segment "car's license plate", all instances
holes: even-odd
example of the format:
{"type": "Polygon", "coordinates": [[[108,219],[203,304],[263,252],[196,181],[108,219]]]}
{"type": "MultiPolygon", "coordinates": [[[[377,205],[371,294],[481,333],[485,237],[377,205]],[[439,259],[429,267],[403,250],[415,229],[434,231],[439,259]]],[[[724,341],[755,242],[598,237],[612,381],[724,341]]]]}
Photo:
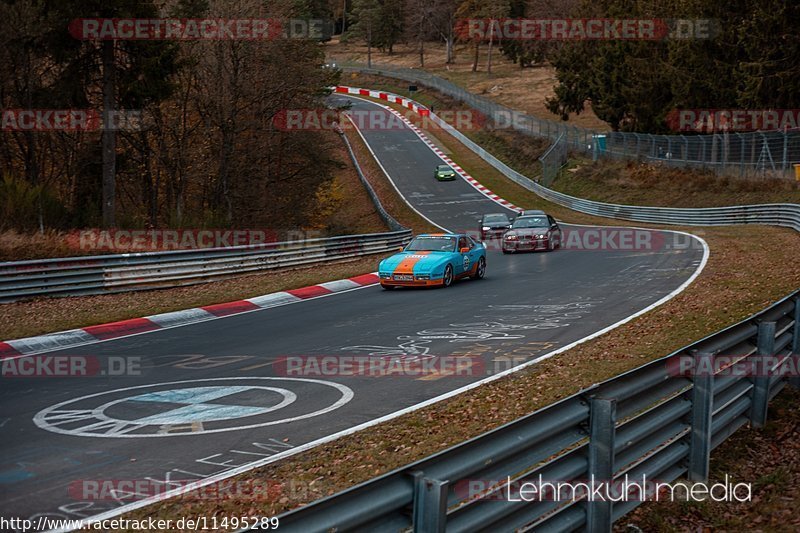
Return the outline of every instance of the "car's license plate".
{"type": "Polygon", "coordinates": [[[394,281],[395,280],[402,281],[413,281],[413,275],[401,274],[397,274],[393,276],[394,281]]]}

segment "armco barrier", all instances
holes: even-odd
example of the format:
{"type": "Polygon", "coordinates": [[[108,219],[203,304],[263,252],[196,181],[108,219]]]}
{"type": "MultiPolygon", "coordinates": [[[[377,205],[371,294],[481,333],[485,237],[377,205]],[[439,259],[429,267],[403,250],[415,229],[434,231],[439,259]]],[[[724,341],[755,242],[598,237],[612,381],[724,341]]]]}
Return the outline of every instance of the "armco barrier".
{"type": "Polygon", "coordinates": [[[474,142],[424,106],[407,98],[382,91],[348,87],[336,87],[337,92],[378,98],[399,104],[424,116],[438,125],[511,180],[545,199],[568,208],[591,215],[641,222],[690,226],[702,226],[748,224],[763,224],[790,227],[800,232],[800,205],[787,203],[746,205],[739,206],[704,208],[677,208],[636,206],[612,204],[577,198],[550,189],[514,170],[474,142]]]}
{"type": "Polygon", "coordinates": [[[412,531],[419,533],[485,531],[511,531],[523,527],[545,532],[584,530],[595,532],[610,531],[612,523],[642,503],[637,499],[615,503],[580,498],[557,501],[509,501],[503,497],[507,478],[514,484],[543,481],[564,483],[597,480],[647,479],[669,484],[682,476],[694,481],[706,481],[710,452],[744,424],[764,425],[769,401],[791,381],[796,385],[800,350],[800,290],[750,318],[669,355],[590,388],[442,452],[280,516],[280,530],[285,532],[412,531]],[[700,362],[709,355],[730,355],[739,367],[750,364],[767,369],[754,375],[723,371],[681,375],[681,362],[700,362]],[[477,496],[469,490],[476,485],[486,489],[477,496]]]}
{"type": "Polygon", "coordinates": [[[21,261],[0,263],[0,302],[8,302],[35,296],[58,296],[109,293],[194,284],[252,272],[310,265],[394,251],[411,239],[411,230],[404,229],[392,232],[313,239],[297,242],[286,242],[193,250],[183,250],[21,261]]]}

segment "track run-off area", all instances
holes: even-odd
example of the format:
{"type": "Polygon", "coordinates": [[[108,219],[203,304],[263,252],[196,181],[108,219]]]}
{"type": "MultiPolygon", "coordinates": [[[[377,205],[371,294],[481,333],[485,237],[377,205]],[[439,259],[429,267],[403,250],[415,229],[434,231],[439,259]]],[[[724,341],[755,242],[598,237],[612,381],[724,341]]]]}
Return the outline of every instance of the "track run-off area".
{"type": "MultiPolygon", "coordinates": [[[[647,233],[646,245],[624,249],[604,245],[564,248],[556,251],[506,255],[490,244],[487,253],[487,274],[483,280],[458,282],[448,289],[403,289],[385,292],[377,285],[286,305],[52,352],[45,356],[77,356],[99,361],[113,360],[136,370],[90,377],[4,378],[0,398],[0,433],[4,451],[0,468],[0,516],[34,518],[41,516],[72,519],[115,515],[149,501],[147,493],[100,490],[93,492],[86,487],[123,487],[125,481],[147,480],[148,485],[172,488],[191,482],[209,483],[282,458],[434,402],[534,362],[622,323],[678,294],[702,269],[709,250],[702,241],[681,232],[642,230],[647,233]],[[443,365],[428,373],[357,375],[318,365],[291,366],[287,361],[320,361],[327,357],[338,361],[377,356],[388,363],[465,358],[464,372],[449,372],[443,365]]],[[[418,213],[444,230],[476,232],[481,214],[513,213],[462,179],[441,183],[433,178],[433,168],[443,160],[407,126],[364,129],[359,132],[398,191],[418,213]]],[[[339,94],[331,100],[351,103],[353,111],[376,113],[391,113],[384,106],[339,94]]],[[[583,236],[600,229],[562,224],[562,228],[583,236]]]]}

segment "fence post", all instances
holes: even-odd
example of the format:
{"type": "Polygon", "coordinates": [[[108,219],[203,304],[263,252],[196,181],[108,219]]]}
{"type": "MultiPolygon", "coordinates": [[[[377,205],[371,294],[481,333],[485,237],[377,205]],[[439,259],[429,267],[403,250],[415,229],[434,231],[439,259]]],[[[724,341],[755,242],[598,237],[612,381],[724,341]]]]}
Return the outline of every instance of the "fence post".
{"type": "Polygon", "coordinates": [[[783,148],[782,169],[785,174],[788,167],[788,130],[785,129],[783,132],[783,148]]]}
{"type": "MultiPolygon", "coordinates": [[[[590,488],[593,483],[611,483],[615,472],[614,461],[616,409],[616,399],[592,398],[590,402],[590,436],[588,448],[588,469],[590,488]]],[[[612,523],[612,501],[587,501],[587,532],[592,533],[607,533],[611,531],[612,523]]]]}
{"type": "Polygon", "coordinates": [[[800,296],[794,299],[794,316],[793,337],[791,353],[795,363],[792,367],[795,373],[790,374],[789,384],[800,391],[800,378],[798,366],[800,363],[800,296]]]}
{"type": "Polygon", "coordinates": [[[746,137],[742,136],[740,133],[736,133],[736,134],[740,141],[741,146],[740,165],[740,177],[743,177],[745,173],[745,167],[746,145],[745,147],[746,141],[746,137]]]}
{"type": "MultiPolygon", "coordinates": [[[[766,423],[769,398],[769,388],[770,376],[765,366],[763,370],[758,372],[753,379],[753,384],[752,401],[750,415],[751,424],[755,427],[763,427],[766,423]]],[[[757,347],[757,356],[769,356],[774,355],[776,324],[773,320],[769,322],[760,322],[758,326],[757,347]]],[[[764,365],[756,365],[758,369],[764,365]]]]}
{"type": "Polygon", "coordinates": [[[712,372],[700,370],[714,365],[704,365],[702,361],[703,357],[712,357],[712,354],[705,353],[701,354],[693,350],[694,370],[692,396],[691,429],[688,474],[689,481],[705,482],[708,478],[712,431],[713,395],[714,376],[712,372]]]}
{"type": "Polygon", "coordinates": [[[441,533],[445,532],[448,482],[426,478],[423,471],[413,472],[414,480],[413,511],[412,520],[414,533],[441,533]]]}

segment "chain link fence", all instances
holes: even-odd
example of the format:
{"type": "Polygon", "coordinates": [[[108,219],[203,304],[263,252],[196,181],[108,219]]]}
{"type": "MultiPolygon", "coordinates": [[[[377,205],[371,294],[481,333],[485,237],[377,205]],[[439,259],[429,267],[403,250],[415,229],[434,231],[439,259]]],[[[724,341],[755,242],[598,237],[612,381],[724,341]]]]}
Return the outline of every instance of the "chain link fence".
{"type": "MultiPolygon", "coordinates": [[[[660,135],[625,132],[598,131],[570,125],[566,122],[540,119],[509,108],[492,100],[469,92],[444,78],[422,70],[384,65],[369,67],[361,63],[331,60],[329,65],[343,71],[389,77],[429,87],[458,100],[484,114],[494,127],[511,129],[532,136],[549,138],[565,145],[568,149],[591,154],[593,158],[606,157],[652,161],[672,166],[708,169],[720,174],[745,176],[770,174],[778,176],[792,176],[794,164],[800,164],[800,128],[778,131],[692,135],[660,135]]],[[[548,160],[546,171],[553,172],[548,160]]]]}
{"type": "Polygon", "coordinates": [[[568,147],[567,143],[565,139],[565,134],[562,133],[548,149],[539,159],[542,166],[542,174],[541,183],[549,188],[561,169],[567,163],[568,147]]]}

